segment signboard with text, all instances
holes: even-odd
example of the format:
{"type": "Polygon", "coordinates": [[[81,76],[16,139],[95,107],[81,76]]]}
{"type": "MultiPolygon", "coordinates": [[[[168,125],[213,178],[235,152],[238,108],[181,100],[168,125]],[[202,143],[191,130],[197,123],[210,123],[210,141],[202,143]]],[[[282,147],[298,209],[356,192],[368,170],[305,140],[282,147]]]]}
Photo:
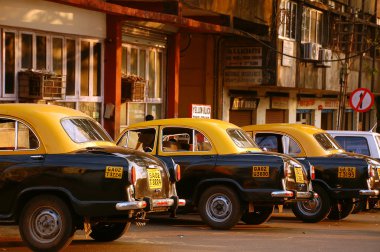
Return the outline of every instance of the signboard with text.
{"type": "Polygon", "coordinates": [[[210,119],[211,117],[211,105],[199,104],[191,104],[191,117],[194,118],[206,118],[210,119]]]}
{"type": "Polygon", "coordinates": [[[225,55],[225,66],[230,67],[261,67],[262,65],[262,48],[260,47],[256,47],[246,46],[244,47],[232,47],[226,48],[225,55]]]}

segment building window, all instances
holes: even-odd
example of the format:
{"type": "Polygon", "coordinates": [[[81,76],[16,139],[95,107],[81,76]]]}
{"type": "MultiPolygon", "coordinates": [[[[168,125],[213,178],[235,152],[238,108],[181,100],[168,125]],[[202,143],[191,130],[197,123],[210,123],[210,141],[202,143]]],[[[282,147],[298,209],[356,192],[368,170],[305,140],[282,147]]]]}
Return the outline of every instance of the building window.
{"type": "Polygon", "coordinates": [[[54,72],[59,75],[62,75],[63,71],[63,39],[61,38],[53,38],[52,41],[52,64],[53,72],[54,72]]]}
{"type": "Polygon", "coordinates": [[[69,96],[74,96],[75,94],[75,89],[76,69],[76,53],[75,40],[71,39],[67,39],[66,42],[66,95],[69,96]]]}
{"type": "Polygon", "coordinates": [[[311,8],[306,7],[305,6],[303,10],[302,21],[302,35],[301,40],[303,43],[307,43],[314,42],[312,43],[322,44],[322,12],[316,10],[311,8]]]}
{"type": "Polygon", "coordinates": [[[42,70],[46,70],[47,68],[47,60],[46,62],[47,56],[47,41],[46,36],[36,36],[36,69],[42,70]]]}
{"type": "MultiPolygon", "coordinates": [[[[50,76],[52,72],[57,76],[53,76],[67,84],[61,88],[63,96],[54,96],[55,100],[49,100],[50,103],[66,106],[80,110],[97,120],[101,122],[101,115],[103,100],[102,88],[103,84],[103,45],[99,39],[93,38],[89,38],[83,39],[78,36],[72,36],[68,37],[44,33],[35,33],[31,31],[1,29],[1,34],[0,55],[2,55],[0,62],[1,69],[0,90],[0,101],[17,101],[18,73],[32,70],[36,75],[43,76],[50,76]]],[[[39,97],[45,97],[40,94],[40,81],[29,81],[27,76],[23,83],[27,82],[28,87],[32,87],[32,90],[37,90],[39,97]]],[[[28,99],[27,102],[36,102],[37,97],[33,97],[29,91],[30,98],[23,93],[23,99],[28,99]]]]}
{"type": "Polygon", "coordinates": [[[164,57],[164,48],[158,48],[128,44],[123,44],[122,53],[122,76],[136,76],[145,83],[143,98],[141,100],[127,99],[124,97],[121,98],[127,102],[122,105],[121,125],[127,125],[138,122],[144,121],[145,116],[149,114],[153,115],[155,119],[161,118],[163,109],[162,103],[163,97],[162,98],[164,63],[163,65],[164,57]]]}
{"type": "Polygon", "coordinates": [[[284,38],[295,39],[296,37],[296,25],[297,9],[297,5],[295,2],[284,0],[282,0],[280,6],[280,12],[279,19],[280,17],[279,26],[279,36],[284,38]]]}
{"type": "Polygon", "coordinates": [[[4,80],[3,84],[4,90],[3,96],[11,95],[15,96],[15,87],[16,65],[16,34],[13,32],[5,32],[4,39],[4,80]]]}
{"type": "Polygon", "coordinates": [[[22,34],[21,37],[21,68],[26,69],[32,69],[33,67],[33,35],[31,34],[22,34]]]}

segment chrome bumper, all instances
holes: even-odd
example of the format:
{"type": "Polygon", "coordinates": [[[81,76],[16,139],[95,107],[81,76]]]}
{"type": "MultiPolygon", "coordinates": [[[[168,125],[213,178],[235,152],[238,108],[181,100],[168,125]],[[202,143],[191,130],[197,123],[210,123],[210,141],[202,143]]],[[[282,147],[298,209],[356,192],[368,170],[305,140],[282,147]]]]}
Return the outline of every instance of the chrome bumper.
{"type": "MultiPolygon", "coordinates": [[[[144,200],[140,201],[120,202],[116,204],[116,209],[120,211],[144,209],[144,208],[148,207],[148,202],[144,200]]],[[[171,207],[175,206],[175,200],[171,198],[167,199],[152,199],[152,206],[153,208],[160,207],[171,207]]],[[[186,202],[184,199],[178,199],[178,203],[177,206],[185,206],[186,202]]]]}
{"type": "Polygon", "coordinates": [[[379,194],[379,190],[360,190],[359,193],[359,195],[364,196],[378,196],[379,194]]]}
{"type": "Polygon", "coordinates": [[[276,191],[271,193],[271,196],[275,198],[286,198],[303,199],[308,199],[317,198],[318,196],[318,194],[312,191],[304,192],[296,192],[284,190],[285,191],[276,191]]]}

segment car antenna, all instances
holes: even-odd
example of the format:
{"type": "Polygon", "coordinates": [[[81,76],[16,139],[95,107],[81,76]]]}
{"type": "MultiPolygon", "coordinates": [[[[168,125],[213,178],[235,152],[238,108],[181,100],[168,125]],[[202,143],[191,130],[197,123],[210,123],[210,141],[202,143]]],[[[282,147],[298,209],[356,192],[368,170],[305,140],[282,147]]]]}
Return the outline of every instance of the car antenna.
{"type": "Polygon", "coordinates": [[[370,132],[374,132],[373,131],[377,125],[377,121],[372,128],[371,127],[370,132]]]}

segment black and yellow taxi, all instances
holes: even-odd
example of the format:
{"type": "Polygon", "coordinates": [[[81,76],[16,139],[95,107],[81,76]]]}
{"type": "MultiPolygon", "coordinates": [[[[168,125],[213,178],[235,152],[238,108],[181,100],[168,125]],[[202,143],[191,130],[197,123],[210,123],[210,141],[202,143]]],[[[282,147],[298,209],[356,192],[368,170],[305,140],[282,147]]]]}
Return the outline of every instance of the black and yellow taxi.
{"type": "Polygon", "coordinates": [[[241,219],[248,224],[259,224],[268,220],[273,212],[273,206],[285,202],[310,199],[315,196],[303,165],[291,157],[280,154],[263,152],[243,130],[235,125],[219,120],[211,119],[177,118],[148,121],[128,126],[118,138],[117,144],[126,148],[144,151],[163,159],[170,157],[180,166],[181,180],[176,184],[178,195],[186,200],[186,205],[199,212],[203,221],[213,228],[218,229],[228,229],[232,227],[241,219]]]}
{"type": "Polygon", "coordinates": [[[313,189],[318,193],[319,197],[308,201],[298,202],[292,206],[294,214],[305,222],[316,222],[327,218],[337,220],[345,218],[352,212],[356,200],[366,201],[372,198],[376,199],[379,195],[380,185],[379,177],[380,167],[379,161],[364,155],[346,152],[327,132],[319,128],[313,126],[301,124],[263,124],[261,125],[252,125],[242,127],[255,141],[261,148],[271,151],[288,154],[296,158],[313,172],[309,175],[313,178],[313,189]]]}
{"type": "Polygon", "coordinates": [[[78,111],[54,105],[26,104],[0,104],[0,223],[18,224],[22,239],[33,251],[57,251],[68,245],[73,237],[75,230],[82,229],[96,241],[112,241],[122,236],[132,222],[144,224],[146,212],[167,211],[175,211],[176,207],[185,205],[185,200],[179,199],[176,193],[175,184],[177,177],[170,175],[169,168],[177,170],[173,161],[165,163],[150,155],[116,146],[102,127],[93,119],[78,111]]]}

